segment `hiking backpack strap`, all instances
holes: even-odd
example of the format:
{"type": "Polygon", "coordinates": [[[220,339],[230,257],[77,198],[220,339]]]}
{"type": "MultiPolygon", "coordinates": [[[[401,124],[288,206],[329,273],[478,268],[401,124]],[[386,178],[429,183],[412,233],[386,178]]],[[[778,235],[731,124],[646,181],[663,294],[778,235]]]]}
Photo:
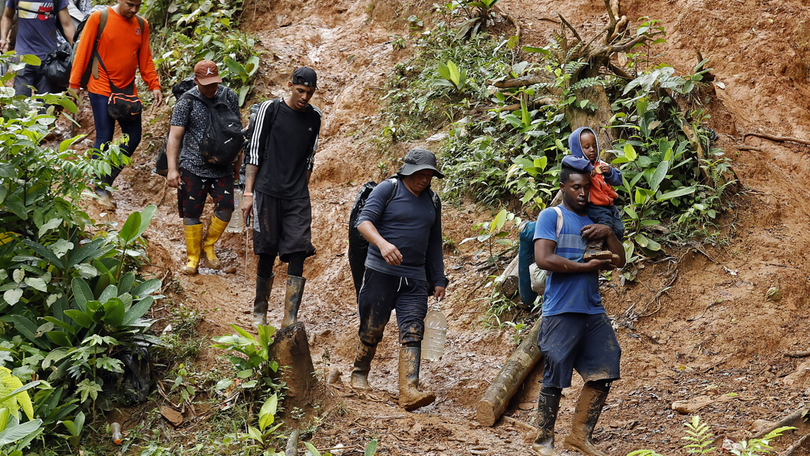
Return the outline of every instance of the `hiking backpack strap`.
{"type": "Polygon", "coordinates": [[[559,244],[559,238],[562,230],[563,224],[563,217],[562,212],[559,206],[554,206],[553,208],[557,215],[556,226],[556,235],[557,241],[559,244]]]}
{"type": "Polygon", "coordinates": [[[98,70],[101,60],[100,56],[98,52],[99,41],[102,34],[106,26],[107,21],[108,17],[108,9],[106,8],[100,11],[100,15],[99,24],[98,26],[97,35],[94,42],[91,55],[92,55],[91,66],[92,64],[92,75],[95,80],[99,79],[99,75],[98,70]]]}

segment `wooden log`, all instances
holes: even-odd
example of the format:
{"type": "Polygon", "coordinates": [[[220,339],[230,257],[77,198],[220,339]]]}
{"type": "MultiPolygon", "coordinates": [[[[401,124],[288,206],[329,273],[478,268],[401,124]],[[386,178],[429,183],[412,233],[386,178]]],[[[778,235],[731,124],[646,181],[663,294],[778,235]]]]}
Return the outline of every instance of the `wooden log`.
{"type": "Polygon", "coordinates": [[[514,258],[505,269],[503,273],[495,279],[495,289],[508,298],[513,298],[518,292],[519,283],[518,272],[518,255],[514,258]]]}
{"type": "Polygon", "coordinates": [[[539,319],[535,324],[521,345],[514,351],[477,405],[477,419],[482,425],[493,426],[505,410],[509,402],[525,379],[540,359],[542,354],[536,345],[542,319],[539,319]]]}
{"type": "Polygon", "coordinates": [[[278,331],[274,337],[274,342],[269,349],[269,357],[279,363],[279,378],[285,382],[288,388],[287,399],[294,404],[302,404],[306,402],[315,382],[314,369],[305,328],[303,322],[296,322],[278,331]]]}
{"type": "Polygon", "coordinates": [[[294,430],[291,434],[286,445],[285,456],[297,456],[298,452],[297,448],[299,443],[300,430],[294,430]]]}

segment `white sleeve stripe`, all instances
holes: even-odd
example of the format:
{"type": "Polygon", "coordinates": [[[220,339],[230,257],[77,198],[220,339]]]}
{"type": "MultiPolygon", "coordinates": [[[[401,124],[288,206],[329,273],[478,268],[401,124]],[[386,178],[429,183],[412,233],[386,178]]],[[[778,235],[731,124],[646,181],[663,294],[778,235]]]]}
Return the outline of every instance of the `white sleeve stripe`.
{"type": "Polygon", "coordinates": [[[265,117],[268,107],[272,105],[273,101],[268,101],[263,103],[262,104],[256,118],[256,126],[250,141],[248,148],[248,164],[258,166],[259,164],[261,137],[263,132],[263,128],[265,124],[265,117]]]}

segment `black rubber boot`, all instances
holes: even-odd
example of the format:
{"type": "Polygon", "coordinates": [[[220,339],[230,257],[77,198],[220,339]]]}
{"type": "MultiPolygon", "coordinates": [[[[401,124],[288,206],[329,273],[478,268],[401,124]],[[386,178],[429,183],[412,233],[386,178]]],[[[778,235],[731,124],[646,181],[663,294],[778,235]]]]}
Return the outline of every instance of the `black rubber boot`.
{"type": "Polygon", "coordinates": [[[368,374],[370,370],[370,364],[376,352],[377,346],[368,346],[359,341],[353,371],[352,369],[350,384],[352,388],[359,390],[372,390],[368,383],[368,374]]]}
{"type": "Polygon", "coordinates": [[[554,449],[554,429],[560,404],[561,394],[552,394],[541,391],[538,401],[538,412],[537,425],[539,429],[532,448],[536,453],[542,456],[560,456],[558,452],[554,449]]]}
{"type": "Polygon", "coordinates": [[[434,393],[430,392],[423,392],[418,390],[421,353],[421,344],[412,346],[402,345],[399,358],[399,390],[400,394],[399,401],[400,406],[409,411],[428,405],[434,402],[436,397],[434,393]]]}
{"type": "Polygon", "coordinates": [[[306,280],[305,278],[291,275],[289,275],[287,280],[284,317],[281,326],[283,328],[296,322],[297,316],[300,306],[306,280]]]}
{"type": "Polygon", "coordinates": [[[573,450],[587,456],[607,456],[606,454],[595,447],[592,441],[592,434],[600,416],[610,389],[609,384],[601,384],[594,382],[587,382],[584,386],[577,404],[573,418],[571,434],[565,439],[564,444],[566,449],[573,450]]]}
{"type": "Polygon", "coordinates": [[[268,278],[256,277],[256,294],[254,299],[253,314],[254,315],[253,326],[266,325],[267,323],[266,316],[268,307],[268,303],[267,299],[270,294],[274,280],[275,274],[273,274],[268,278]]]}

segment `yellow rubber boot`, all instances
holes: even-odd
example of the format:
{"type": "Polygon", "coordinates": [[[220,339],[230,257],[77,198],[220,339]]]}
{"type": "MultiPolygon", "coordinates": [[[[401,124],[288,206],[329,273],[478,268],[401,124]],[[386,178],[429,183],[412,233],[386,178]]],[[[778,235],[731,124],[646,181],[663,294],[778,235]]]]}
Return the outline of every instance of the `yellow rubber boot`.
{"type": "Polygon", "coordinates": [[[188,262],[182,271],[185,275],[192,275],[197,274],[198,266],[200,260],[202,231],[203,225],[201,224],[194,225],[184,225],[188,259],[188,262]]]}
{"type": "Polygon", "coordinates": [[[202,245],[203,255],[209,267],[213,269],[220,269],[220,262],[216,255],[215,255],[213,246],[221,236],[228,224],[228,222],[223,221],[214,215],[213,214],[208,230],[207,235],[202,245]]]}

